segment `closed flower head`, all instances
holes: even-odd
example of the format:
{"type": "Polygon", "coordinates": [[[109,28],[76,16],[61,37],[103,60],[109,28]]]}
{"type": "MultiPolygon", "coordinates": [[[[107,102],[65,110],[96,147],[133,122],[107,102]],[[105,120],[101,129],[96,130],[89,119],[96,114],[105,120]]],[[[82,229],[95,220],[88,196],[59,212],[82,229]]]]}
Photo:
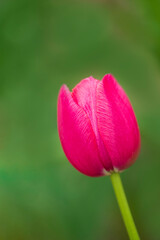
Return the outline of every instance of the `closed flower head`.
{"type": "Polygon", "coordinates": [[[97,80],[92,77],[87,78],[83,80],[70,92],[66,85],[63,85],[60,90],[58,98],[58,129],[61,142],[64,151],[68,159],[75,168],[84,174],[91,176],[100,176],[124,170],[134,163],[140,148],[140,134],[136,118],[129,100],[126,94],[122,88],[111,74],[107,74],[101,81],[97,80]]]}

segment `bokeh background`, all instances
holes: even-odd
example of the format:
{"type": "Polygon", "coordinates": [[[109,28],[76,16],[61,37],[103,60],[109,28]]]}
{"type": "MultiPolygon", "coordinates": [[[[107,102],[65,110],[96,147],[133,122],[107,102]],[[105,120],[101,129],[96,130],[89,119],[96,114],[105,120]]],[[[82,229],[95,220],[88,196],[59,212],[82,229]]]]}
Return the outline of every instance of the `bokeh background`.
{"type": "Polygon", "coordinates": [[[127,93],[132,103],[140,126],[142,141],[141,153],[136,163],[121,175],[131,208],[142,239],[149,240],[160,240],[160,234],[160,13],[160,1],[153,1],[137,0],[133,1],[121,0],[74,1],[68,0],[0,0],[0,240],[27,240],[103,240],[128,239],[116,201],[109,177],[89,178],[76,171],[68,162],[61,148],[58,136],[56,119],[57,96],[61,85],[65,83],[72,89],[80,80],[91,75],[99,80],[107,73],[111,73],[116,77],[127,93]]]}

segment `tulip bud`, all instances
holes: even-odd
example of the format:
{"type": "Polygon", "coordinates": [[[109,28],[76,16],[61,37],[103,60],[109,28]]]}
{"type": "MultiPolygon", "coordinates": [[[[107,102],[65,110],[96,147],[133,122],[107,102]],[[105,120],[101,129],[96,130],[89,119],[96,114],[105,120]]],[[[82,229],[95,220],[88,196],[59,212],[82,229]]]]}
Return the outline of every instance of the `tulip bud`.
{"type": "Polygon", "coordinates": [[[97,80],[92,77],[87,78],[83,80],[70,92],[66,85],[63,85],[60,90],[58,98],[58,129],[61,143],[64,151],[68,159],[73,166],[82,173],[89,176],[101,176],[124,170],[134,163],[140,148],[140,133],[134,112],[126,94],[122,88],[111,74],[107,74],[101,81],[97,80]]]}

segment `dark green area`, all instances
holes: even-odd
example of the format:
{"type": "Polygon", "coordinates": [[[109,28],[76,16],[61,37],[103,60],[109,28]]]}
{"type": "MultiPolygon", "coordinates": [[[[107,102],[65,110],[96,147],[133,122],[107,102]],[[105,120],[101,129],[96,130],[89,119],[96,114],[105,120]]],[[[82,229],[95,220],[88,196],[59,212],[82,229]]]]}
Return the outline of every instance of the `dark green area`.
{"type": "Polygon", "coordinates": [[[129,1],[125,0],[101,1],[91,1],[17,0],[0,0],[0,7],[0,240],[7,240],[83,240],[123,240],[128,239],[114,195],[109,177],[95,178],[86,177],[75,170],[67,161],[61,148],[58,136],[56,122],[56,108],[58,91],[63,83],[67,84],[71,89],[82,79],[91,75],[100,80],[105,74],[110,72],[115,76],[126,91],[133,105],[140,127],[142,139],[142,146],[141,153],[136,163],[129,169],[121,174],[128,199],[141,237],[146,240],[160,240],[160,114],[160,1],[129,1]]]}

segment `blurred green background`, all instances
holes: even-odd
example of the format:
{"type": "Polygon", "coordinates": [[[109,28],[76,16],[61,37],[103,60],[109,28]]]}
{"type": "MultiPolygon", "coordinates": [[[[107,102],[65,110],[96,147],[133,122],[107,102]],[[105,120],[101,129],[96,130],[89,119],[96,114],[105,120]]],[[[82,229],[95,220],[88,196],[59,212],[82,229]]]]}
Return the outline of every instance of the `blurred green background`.
{"type": "Polygon", "coordinates": [[[115,76],[126,91],[132,103],[140,126],[142,141],[141,153],[136,163],[121,175],[131,208],[142,239],[151,240],[160,240],[160,234],[160,13],[160,1],[147,1],[107,0],[87,1],[79,0],[75,1],[67,0],[63,1],[45,0],[0,0],[0,240],[7,240],[76,240],[123,240],[128,239],[114,195],[109,177],[93,178],[86,177],[74,169],[67,160],[61,148],[58,136],[56,120],[57,95],[62,84],[66,83],[71,89],[82,79],[91,75],[99,80],[107,73],[111,73],[115,76]]]}

